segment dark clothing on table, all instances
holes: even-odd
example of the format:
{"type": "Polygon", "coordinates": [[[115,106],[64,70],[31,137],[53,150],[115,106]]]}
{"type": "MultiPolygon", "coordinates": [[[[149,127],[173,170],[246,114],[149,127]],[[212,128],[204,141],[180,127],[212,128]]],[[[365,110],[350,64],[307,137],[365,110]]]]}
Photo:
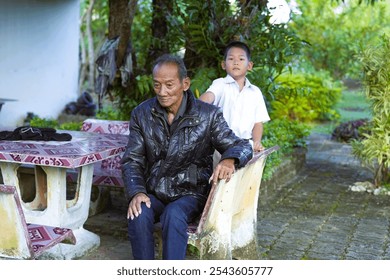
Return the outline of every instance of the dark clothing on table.
{"type": "Polygon", "coordinates": [[[43,141],[69,141],[73,138],[69,133],[57,133],[56,129],[50,128],[46,128],[26,126],[21,126],[23,127],[19,127],[12,131],[0,131],[0,140],[18,141],[19,140],[43,141]]]}

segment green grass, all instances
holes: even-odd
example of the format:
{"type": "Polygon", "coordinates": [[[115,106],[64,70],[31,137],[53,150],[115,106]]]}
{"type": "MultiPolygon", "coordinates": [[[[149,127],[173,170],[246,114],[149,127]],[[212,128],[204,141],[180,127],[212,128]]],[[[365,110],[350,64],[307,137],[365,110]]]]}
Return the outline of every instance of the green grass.
{"type": "Polygon", "coordinates": [[[363,118],[371,118],[371,115],[368,101],[367,101],[366,97],[362,91],[346,91],[342,93],[342,98],[336,106],[336,108],[341,116],[340,121],[341,122],[363,118]]]}
{"type": "Polygon", "coordinates": [[[361,89],[356,90],[347,90],[342,93],[342,97],[336,105],[336,111],[340,114],[340,118],[336,121],[331,121],[320,123],[315,123],[311,125],[312,129],[311,131],[316,133],[320,133],[331,134],[336,127],[341,123],[352,120],[355,120],[363,118],[371,119],[371,113],[370,109],[369,104],[364,93],[361,89]]]}

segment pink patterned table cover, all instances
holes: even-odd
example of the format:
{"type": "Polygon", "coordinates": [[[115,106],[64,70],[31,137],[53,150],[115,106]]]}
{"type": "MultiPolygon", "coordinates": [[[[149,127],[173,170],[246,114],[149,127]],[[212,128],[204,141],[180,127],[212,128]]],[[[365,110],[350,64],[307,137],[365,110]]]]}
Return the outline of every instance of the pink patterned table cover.
{"type": "Polygon", "coordinates": [[[72,141],[51,141],[47,142],[41,141],[0,141],[0,161],[7,162],[20,163],[49,166],[68,168],[75,168],[108,158],[124,152],[128,140],[128,136],[119,134],[104,134],[75,131],[61,131],[72,135],[72,141]]]}
{"type": "Polygon", "coordinates": [[[92,119],[87,119],[83,122],[82,129],[80,130],[85,131],[99,133],[117,134],[121,134],[128,135],[129,133],[129,122],[127,121],[106,120],[92,119]]]}
{"type": "MultiPolygon", "coordinates": [[[[120,154],[113,157],[103,160],[100,162],[95,164],[94,167],[93,185],[118,186],[125,186],[122,177],[121,166],[120,161],[123,154],[120,154]]],[[[118,134],[129,135],[129,122],[127,121],[106,120],[96,119],[86,119],[83,123],[82,129],[80,130],[97,133],[118,134]]],[[[74,182],[77,178],[76,174],[69,174],[68,179],[74,182]]]]}

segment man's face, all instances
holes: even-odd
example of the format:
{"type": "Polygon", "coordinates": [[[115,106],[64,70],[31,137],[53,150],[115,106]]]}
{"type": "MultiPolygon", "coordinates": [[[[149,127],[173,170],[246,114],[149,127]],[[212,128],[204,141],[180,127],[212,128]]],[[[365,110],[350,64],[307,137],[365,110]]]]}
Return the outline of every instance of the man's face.
{"type": "Polygon", "coordinates": [[[189,78],[185,78],[182,82],[179,78],[178,68],[176,64],[170,63],[156,65],[153,70],[153,74],[154,90],[156,94],[158,100],[161,106],[169,110],[177,111],[180,106],[183,96],[183,92],[189,88],[190,84],[189,78]]]}
{"type": "Polygon", "coordinates": [[[236,47],[232,47],[228,52],[226,58],[226,60],[222,62],[222,68],[231,76],[236,79],[240,78],[245,77],[247,71],[252,69],[253,63],[249,61],[245,51],[243,49],[236,47]]]}

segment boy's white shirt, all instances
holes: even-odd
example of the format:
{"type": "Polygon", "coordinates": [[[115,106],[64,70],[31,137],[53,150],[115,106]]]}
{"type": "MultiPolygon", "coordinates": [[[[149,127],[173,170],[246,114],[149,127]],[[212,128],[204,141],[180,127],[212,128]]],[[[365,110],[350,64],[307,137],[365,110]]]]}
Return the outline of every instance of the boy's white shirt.
{"type": "Polygon", "coordinates": [[[256,86],[250,83],[250,81],[246,78],[245,86],[240,93],[238,84],[229,74],[224,78],[219,78],[213,81],[213,82],[207,91],[214,93],[215,97],[213,104],[221,108],[223,112],[224,117],[232,130],[234,131],[237,136],[246,139],[252,138],[252,131],[255,123],[261,122],[264,123],[270,120],[261,90],[256,86]]]}

